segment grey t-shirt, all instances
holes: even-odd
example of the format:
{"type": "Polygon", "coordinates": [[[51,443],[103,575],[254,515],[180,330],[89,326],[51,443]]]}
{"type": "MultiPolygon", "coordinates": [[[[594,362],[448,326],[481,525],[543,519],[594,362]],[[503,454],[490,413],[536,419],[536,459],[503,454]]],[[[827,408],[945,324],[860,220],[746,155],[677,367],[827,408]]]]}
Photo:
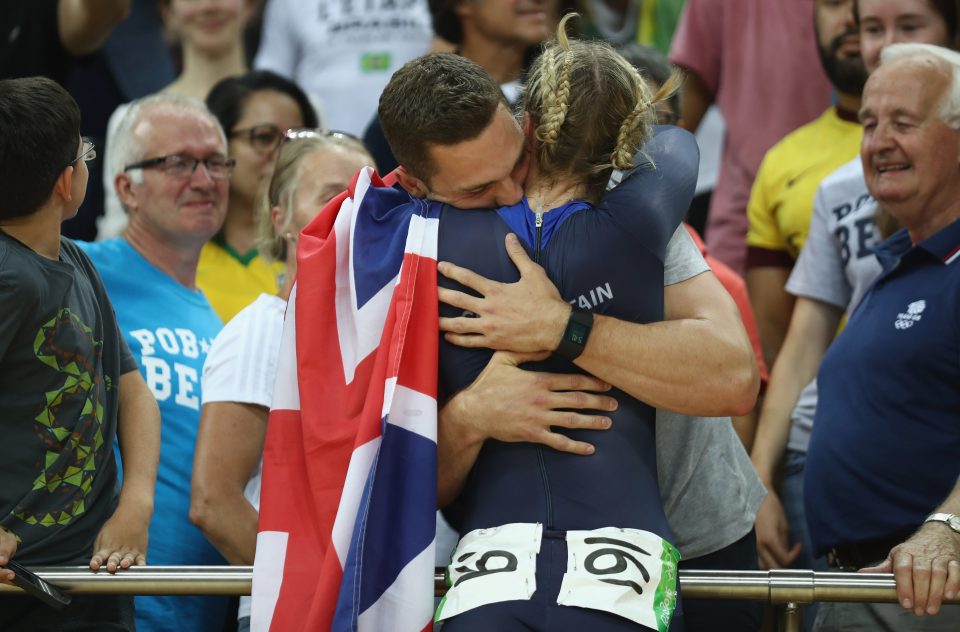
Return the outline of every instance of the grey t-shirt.
{"type": "Polygon", "coordinates": [[[117,498],[117,470],[113,449],[117,425],[119,376],[137,367],[117,327],[114,312],[92,263],[70,240],[62,239],[59,261],[48,260],[0,230],[0,359],[0,461],[3,465],[0,487],[0,524],[20,538],[16,559],[27,565],[87,563],[99,530],[115,509],[117,498]]]}
{"type": "MultiPolygon", "coordinates": [[[[765,496],[766,491],[733,427],[729,417],[715,418],[692,417],[657,409],[656,421],[657,461],[662,502],[674,537],[673,542],[686,560],[712,553],[739,540],[753,528],[756,513],[765,496]]],[[[709,267],[682,224],[667,245],[664,284],[671,285],[682,282],[707,271],[709,267]]]]}
{"type": "MultiPolygon", "coordinates": [[[[807,239],[786,285],[786,290],[795,296],[815,299],[835,306],[851,314],[882,270],[872,250],[881,237],[875,223],[876,203],[866,190],[860,158],[856,158],[833,172],[822,181],[815,196],[813,213],[807,239]]],[[[789,450],[806,452],[817,404],[816,379],[802,391],[792,414],[792,422],[788,445],[789,450]]]]}

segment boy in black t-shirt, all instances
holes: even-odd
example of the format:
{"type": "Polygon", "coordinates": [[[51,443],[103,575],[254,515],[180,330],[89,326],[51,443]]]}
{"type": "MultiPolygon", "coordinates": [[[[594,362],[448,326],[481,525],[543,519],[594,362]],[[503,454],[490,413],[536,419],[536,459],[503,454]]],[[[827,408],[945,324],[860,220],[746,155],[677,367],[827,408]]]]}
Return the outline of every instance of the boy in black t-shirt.
{"type": "MultiPolygon", "coordinates": [[[[9,582],[14,574],[3,567],[14,558],[23,565],[88,563],[94,572],[105,566],[109,572],[146,562],[147,528],[151,517],[159,446],[159,412],[119,331],[111,305],[92,263],[71,241],[60,236],[60,222],[73,216],[84,197],[88,176],[85,161],[92,157],[93,145],[79,137],[80,113],[70,94],[48,78],[0,81],[0,343],[0,553],[0,582],[9,582]],[[113,444],[118,437],[125,476],[119,490],[113,444]]],[[[0,596],[0,630],[133,630],[133,598],[118,596],[77,597],[60,613],[37,601],[17,596],[0,596]]]]}

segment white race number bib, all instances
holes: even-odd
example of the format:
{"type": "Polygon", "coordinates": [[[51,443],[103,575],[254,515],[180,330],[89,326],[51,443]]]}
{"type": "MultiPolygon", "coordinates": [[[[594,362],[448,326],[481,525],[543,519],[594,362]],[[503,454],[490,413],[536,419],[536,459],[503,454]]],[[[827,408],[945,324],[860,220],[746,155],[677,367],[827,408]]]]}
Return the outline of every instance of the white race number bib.
{"type": "Polygon", "coordinates": [[[491,528],[471,531],[462,538],[452,556],[447,572],[448,591],[439,606],[435,618],[438,622],[483,605],[512,600],[529,600],[536,590],[535,570],[542,537],[542,524],[513,523],[491,528]]]}
{"type": "Polygon", "coordinates": [[[567,571],[563,578],[557,603],[561,605],[582,607],[610,612],[662,632],[667,632],[676,603],[677,563],[681,555],[673,545],[652,533],[640,530],[608,527],[589,531],[568,531],[566,538],[568,550],[567,571]]]}

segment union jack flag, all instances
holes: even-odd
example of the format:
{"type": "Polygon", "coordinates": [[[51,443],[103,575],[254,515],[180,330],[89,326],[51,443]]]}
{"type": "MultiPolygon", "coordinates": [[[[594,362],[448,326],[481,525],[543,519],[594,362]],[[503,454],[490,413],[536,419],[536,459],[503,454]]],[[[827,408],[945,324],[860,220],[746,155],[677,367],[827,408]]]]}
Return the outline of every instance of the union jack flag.
{"type": "Polygon", "coordinates": [[[401,188],[389,187],[369,167],[357,174],[349,189],[326,205],[299,237],[297,278],[285,317],[277,381],[264,449],[261,506],[253,584],[252,631],[338,630],[417,632],[431,627],[435,554],[437,369],[438,322],[436,268],[438,216],[425,201],[410,198],[401,188]]]}

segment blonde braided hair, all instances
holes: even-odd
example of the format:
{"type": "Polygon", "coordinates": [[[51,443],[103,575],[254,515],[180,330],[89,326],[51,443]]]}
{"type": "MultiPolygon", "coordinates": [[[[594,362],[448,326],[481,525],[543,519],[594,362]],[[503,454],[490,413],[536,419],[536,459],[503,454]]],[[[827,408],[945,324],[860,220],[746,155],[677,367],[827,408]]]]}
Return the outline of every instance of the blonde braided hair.
{"type": "Polygon", "coordinates": [[[652,121],[652,108],[648,93],[644,93],[637,101],[633,110],[624,120],[619,131],[615,148],[610,158],[613,169],[625,170],[634,167],[633,158],[640,143],[646,135],[648,128],[652,121]]]}
{"type": "Polygon", "coordinates": [[[542,144],[543,149],[548,155],[556,153],[558,138],[569,108],[570,88],[570,69],[572,60],[568,38],[562,29],[558,35],[558,44],[544,54],[550,56],[550,60],[544,63],[541,81],[543,95],[542,99],[543,115],[536,130],[536,137],[542,144]]]}
{"type": "MultiPolygon", "coordinates": [[[[666,82],[659,89],[655,95],[651,95],[649,89],[642,89],[638,91],[638,98],[634,109],[624,120],[619,131],[616,146],[611,156],[611,164],[616,169],[624,170],[634,167],[633,156],[641,145],[649,136],[656,119],[656,105],[670,98],[679,88],[682,82],[682,75],[678,72],[673,72],[666,82]]],[[[647,88],[647,83],[633,66],[624,60],[635,75],[638,82],[643,88],[647,88]]]]}
{"type": "Polygon", "coordinates": [[[556,39],[546,45],[542,54],[532,65],[524,94],[524,111],[534,124],[534,154],[541,175],[553,179],[562,179],[586,184],[588,200],[598,201],[613,169],[627,169],[633,166],[633,156],[652,133],[656,103],[673,93],[679,85],[679,76],[669,82],[653,97],[647,84],[634,67],[605,42],[570,39],[566,33],[567,22],[578,14],[572,13],[564,16],[558,27],[556,39]]]}

